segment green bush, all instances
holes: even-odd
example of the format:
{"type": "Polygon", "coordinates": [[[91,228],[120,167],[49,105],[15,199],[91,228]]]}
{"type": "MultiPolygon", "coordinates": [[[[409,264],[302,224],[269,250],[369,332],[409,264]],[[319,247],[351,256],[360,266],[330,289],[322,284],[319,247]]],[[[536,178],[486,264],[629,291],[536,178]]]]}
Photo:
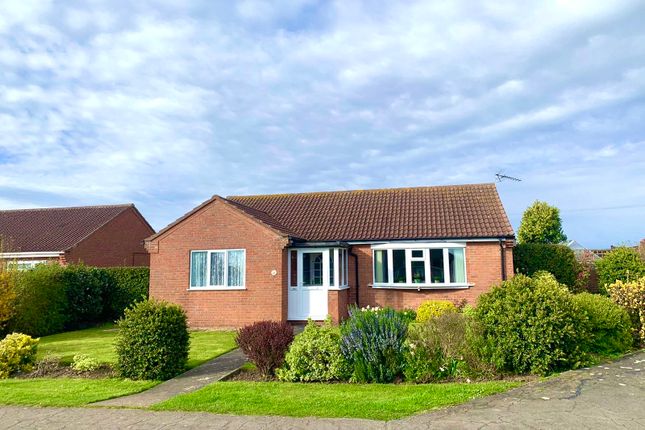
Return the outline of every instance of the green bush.
{"type": "Polygon", "coordinates": [[[426,322],[431,319],[438,317],[446,313],[454,313],[458,312],[458,308],[451,302],[446,300],[429,300],[422,303],[417,310],[416,321],[421,323],[426,322]]]}
{"type": "Polygon", "coordinates": [[[109,278],[109,285],[105,292],[105,319],[110,320],[120,318],[123,314],[125,309],[137,302],[148,298],[149,290],[149,267],[115,267],[103,269],[109,278]]]}
{"type": "Polygon", "coordinates": [[[635,249],[626,247],[617,247],[607,253],[599,260],[595,263],[598,276],[599,284],[600,289],[605,292],[607,286],[617,281],[627,282],[636,280],[645,275],[645,263],[638,252],[635,249]]]}
{"type": "Polygon", "coordinates": [[[634,341],[637,345],[645,346],[645,276],[639,279],[628,282],[618,281],[608,286],[607,289],[612,301],[624,308],[629,314],[632,324],[632,330],[634,341]]]}
{"type": "Polygon", "coordinates": [[[20,272],[16,278],[15,314],[8,324],[9,330],[36,336],[43,336],[63,331],[68,320],[68,302],[65,283],[63,277],[63,268],[56,264],[41,264],[32,269],[20,272]]]}
{"type": "Polygon", "coordinates": [[[608,355],[622,353],[629,349],[633,341],[631,331],[631,322],[629,314],[621,307],[617,305],[609,298],[584,292],[573,296],[573,300],[577,305],[587,316],[589,320],[589,326],[591,334],[590,351],[604,355],[608,355]]]}
{"type": "Polygon", "coordinates": [[[6,336],[0,343],[0,379],[7,378],[12,374],[16,372],[29,372],[33,367],[36,360],[37,346],[39,339],[34,339],[27,335],[19,333],[13,333],[6,336]]]}
{"type": "Polygon", "coordinates": [[[101,322],[103,318],[104,306],[104,291],[108,288],[109,280],[107,273],[104,269],[85,266],[83,265],[69,265],[61,269],[62,282],[64,282],[68,306],[68,319],[66,323],[66,329],[77,329],[101,322]]]}
{"type": "Polygon", "coordinates": [[[340,350],[340,342],[341,338],[339,328],[332,325],[331,320],[327,319],[323,325],[319,325],[310,320],[307,324],[303,332],[297,335],[291,344],[285,358],[285,362],[282,368],[276,370],[276,374],[279,379],[286,381],[295,381],[310,382],[319,381],[323,382],[344,380],[348,379],[351,373],[349,365],[340,350]]]}
{"type": "Polygon", "coordinates": [[[95,359],[87,355],[83,354],[77,354],[73,356],[73,361],[71,365],[72,369],[82,372],[90,371],[94,371],[100,367],[100,363],[95,359]]]}
{"type": "Polygon", "coordinates": [[[492,376],[495,370],[481,358],[481,334],[474,319],[464,314],[450,312],[431,319],[424,323],[413,324],[409,326],[404,374],[406,380],[419,383],[424,383],[451,377],[473,377],[492,376]]]}
{"type": "Polygon", "coordinates": [[[349,311],[349,318],[341,325],[341,351],[352,368],[352,380],[360,382],[391,382],[402,373],[404,363],[405,340],[407,333],[408,323],[402,315],[390,308],[380,309],[362,309],[352,306],[349,311]]]}
{"type": "Polygon", "coordinates": [[[531,277],[535,272],[544,271],[551,273],[557,281],[567,286],[571,289],[576,287],[580,267],[573,251],[568,246],[553,244],[529,243],[515,245],[513,252],[513,260],[514,266],[517,272],[531,277]]]}
{"type": "Polygon", "coordinates": [[[8,268],[4,262],[0,261],[0,334],[4,333],[4,329],[7,324],[15,314],[16,285],[16,271],[8,268]]]}
{"type": "Polygon", "coordinates": [[[487,347],[486,354],[493,364],[502,369],[519,373],[547,374],[555,370],[573,368],[583,365],[587,359],[585,348],[589,341],[589,320],[573,299],[571,293],[550,274],[543,272],[535,274],[533,278],[523,275],[518,275],[480,296],[475,313],[476,319],[480,322],[487,347]]]}
{"type": "Polygon", "coordinates": [[[119,329],[115,343],[117,355],[117,370],[122,377],[137,379],[164,380],[174,377],[185,369],[188,357],[189,345],[189,337],[186,314],[180,306],[163,302],[145,300],[137,303],[125,311],[124,316],[118,322],[119,329]]]}

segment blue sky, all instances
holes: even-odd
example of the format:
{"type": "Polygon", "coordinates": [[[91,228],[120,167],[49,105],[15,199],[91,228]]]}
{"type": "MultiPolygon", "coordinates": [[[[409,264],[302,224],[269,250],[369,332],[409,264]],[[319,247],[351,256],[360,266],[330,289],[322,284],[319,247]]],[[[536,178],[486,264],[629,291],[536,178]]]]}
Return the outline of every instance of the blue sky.
{"type": "Polygon", "coordinates": [[[498,189],[515,229],[525,208],[537,198],[560,207],[567,235],[592,248],[637,241],[645,236],[645,26],[644,1],[429,2],[324,2],[301,0],[220,2],[208,1],[60,1],[4,0],[0,5],[0,208],[56,206],[134,202],[157,230],[214,194],[224,195],[492,182],[497,171],[522,178],[522,182],[501,182],[498,189]]]}

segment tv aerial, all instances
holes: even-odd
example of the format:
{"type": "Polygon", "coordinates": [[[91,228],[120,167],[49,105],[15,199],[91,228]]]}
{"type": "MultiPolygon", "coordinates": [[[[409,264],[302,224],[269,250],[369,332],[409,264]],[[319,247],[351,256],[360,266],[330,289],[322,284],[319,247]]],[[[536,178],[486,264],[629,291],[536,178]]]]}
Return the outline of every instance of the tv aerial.
{"type": "Polygon", "coordinates": [[[504,180],[509,180],[518,182],[522,181],[521,179],[503,174],[503,172],[499,171],[495,174],[497,181],[497,182],[501,182],[504,180]]]}

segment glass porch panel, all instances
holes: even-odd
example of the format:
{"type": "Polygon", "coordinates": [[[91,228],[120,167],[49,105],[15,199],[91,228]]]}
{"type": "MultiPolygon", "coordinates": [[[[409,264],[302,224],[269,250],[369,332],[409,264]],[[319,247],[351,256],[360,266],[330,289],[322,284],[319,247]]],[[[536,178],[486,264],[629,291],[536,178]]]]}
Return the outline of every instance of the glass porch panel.
{"type": "Polygon", "coordinates": [[[323,257],[323,252],[308,252],[302,254],[302,260],[303,268],[302,266],[303,284],[305,286],[323,286],[323,271],[322,267],[323,257]]]}
{"type": "Polygon", "coordinates": [[[431,276],[431,283],[445,283],[444,262],[443,253],[443,249],[431,249],[430,252],[431,276]]]}
{"type": "Polygon", "coordinates": [[[294,287],[298,285],[298,255],[297,251],[293,250],[289,252],[290,264],[290,286],[294,287]]]}
{"type": "MultiPolygon", "coordinates": [[[[330,249],[329,252],[329,285],[331,286],[335,286],[334,277],[334,268],[335,270],[334,263],[334,256],[337,251],[338,253],[338,251],[334,249],[330,249]]],[[[341,278],[341,282],[342,284],[342,280],[341,278]]]]}

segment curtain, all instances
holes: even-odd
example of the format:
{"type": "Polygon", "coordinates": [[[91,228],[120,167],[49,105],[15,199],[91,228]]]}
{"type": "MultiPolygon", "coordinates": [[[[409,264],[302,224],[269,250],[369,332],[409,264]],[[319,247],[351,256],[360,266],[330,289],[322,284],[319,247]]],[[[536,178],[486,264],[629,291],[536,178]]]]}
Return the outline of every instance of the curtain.
{"type": "Polygon", "coordinates": [[[206,286],[206,280],[207,252],[191,252],[191,287],[201,287],[206,286]]]}
{"type": "Polygon", "coordinates": [[[212,252],[210,255],[211,260],[210,275],[210,286],[224,286],[225,284],[224,274],[225,270],[224,266],[225,258],[225,252],[212,252]]]}
{"type": "Polygon", "coordinates": [[[244,274],[245,266],[244,255],[244,251],[238,250],[233,251],[228,251],[228,286],[244,286],[244,274]]]}
{"type": "Polygon", "coordinates": [[[449,258],[450,266],[450,283],[465,283],[465,269],[464,248],[453,248],[449,249],[450,259],[449,258]]]}

